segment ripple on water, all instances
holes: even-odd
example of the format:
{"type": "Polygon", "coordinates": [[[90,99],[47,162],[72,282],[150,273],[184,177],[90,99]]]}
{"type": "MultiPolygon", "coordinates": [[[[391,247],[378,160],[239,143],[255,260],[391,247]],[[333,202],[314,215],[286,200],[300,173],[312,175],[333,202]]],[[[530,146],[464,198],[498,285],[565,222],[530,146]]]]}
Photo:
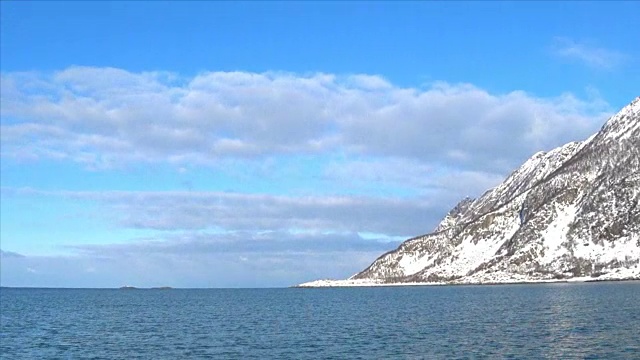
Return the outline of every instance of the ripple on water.
{"type": "Polygon", "coordinates": [[[277,358],[281,359],[318,358],[398,358],[411,359],[434,358],[587,358],[626,359],[638,356],[640,349],[636,336],[640,331],[640,282],[618,283],[419,287],[315,289],[161,290],[124,291],[120,290],[18,289],[1,288],[0,293],[1,326],[0,337],[0,355],[8,359],[59,358],[128,358],[145,359],[168,358],[277,358]]]}

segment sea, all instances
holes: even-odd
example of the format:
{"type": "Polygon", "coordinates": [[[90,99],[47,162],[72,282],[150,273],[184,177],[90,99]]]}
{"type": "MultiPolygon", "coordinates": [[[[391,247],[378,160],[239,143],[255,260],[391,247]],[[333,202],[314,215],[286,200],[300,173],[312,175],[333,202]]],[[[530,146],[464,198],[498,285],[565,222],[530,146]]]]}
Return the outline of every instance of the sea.
{"type": "Polygon", "coordinates": [[[426,286],[351,288],[203,289],[151,289],[147,290],[0,288],[1,327],[0,336],[0,358],[5,359],[640,359],[640,281],[616,282],[462,286],[426,286]]]}

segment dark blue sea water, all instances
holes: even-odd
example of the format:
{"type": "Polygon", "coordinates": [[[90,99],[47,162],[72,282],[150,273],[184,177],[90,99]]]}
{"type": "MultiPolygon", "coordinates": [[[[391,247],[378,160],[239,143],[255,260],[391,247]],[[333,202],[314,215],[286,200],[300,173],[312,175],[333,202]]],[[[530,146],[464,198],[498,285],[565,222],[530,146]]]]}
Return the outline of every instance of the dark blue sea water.
{"type": "Polygon", "coordinates": [[[278,359],[416,359],[489,358],[538,359],[543,358],[640,359],[640,282],[475,286],[297,289],[119,290],[81,289],[18,289],[4,288],[0,289],[1,313],[0,352],[2,359],[81,358],[157,359],[161,358],[278,359]]]}

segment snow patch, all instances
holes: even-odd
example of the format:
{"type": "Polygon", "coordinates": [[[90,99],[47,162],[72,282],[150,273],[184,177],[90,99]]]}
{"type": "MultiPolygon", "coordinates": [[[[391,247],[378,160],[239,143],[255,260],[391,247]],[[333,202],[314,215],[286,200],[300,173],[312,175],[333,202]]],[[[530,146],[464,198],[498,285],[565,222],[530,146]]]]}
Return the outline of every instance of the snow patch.
{"type": "Polygon", "coordinates": [[[564,245],[567,240],[567,234],[569,230],[569,227],[575,218],[577,207],[573,204],[566,206],[559,206],[555,204],[554,209],[556,216],[550,225],[540,234],[545,248],[545,253],[541,260],[541,263],[546,264],[550,264],[568,252],[568,249],[564,245]]]}
{"type": "Polygon", "coordinates": [[[404,253],[398,263],[398,265],[402,268],[404,276],[412,275],[422,270],[428,266],[432,265],[436,258],[429,254],[425,254],[422,256],[417,256],[414,254],[408,254],[404,253]]]}

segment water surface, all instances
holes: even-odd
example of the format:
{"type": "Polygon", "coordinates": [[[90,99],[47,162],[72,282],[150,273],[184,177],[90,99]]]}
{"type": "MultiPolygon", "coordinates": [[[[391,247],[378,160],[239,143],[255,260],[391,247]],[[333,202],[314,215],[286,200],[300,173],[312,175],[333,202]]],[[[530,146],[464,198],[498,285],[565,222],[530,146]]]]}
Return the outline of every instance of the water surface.
{"type": "Polygon", "coordinates": [[[98,358],[155,359],[159,358],[300,359],[388,358],[413,359],[489,358],[536,359],[543,358],[640,359],[640,282],[608,282],[598,283],[516,285],[298,289],[200,289],[142,290],[80,289],[24,289],[4,288],[0,290],[1,329],[0,334],[0,354],[3,359],[61,358],[65,359],[98,358]]]}

